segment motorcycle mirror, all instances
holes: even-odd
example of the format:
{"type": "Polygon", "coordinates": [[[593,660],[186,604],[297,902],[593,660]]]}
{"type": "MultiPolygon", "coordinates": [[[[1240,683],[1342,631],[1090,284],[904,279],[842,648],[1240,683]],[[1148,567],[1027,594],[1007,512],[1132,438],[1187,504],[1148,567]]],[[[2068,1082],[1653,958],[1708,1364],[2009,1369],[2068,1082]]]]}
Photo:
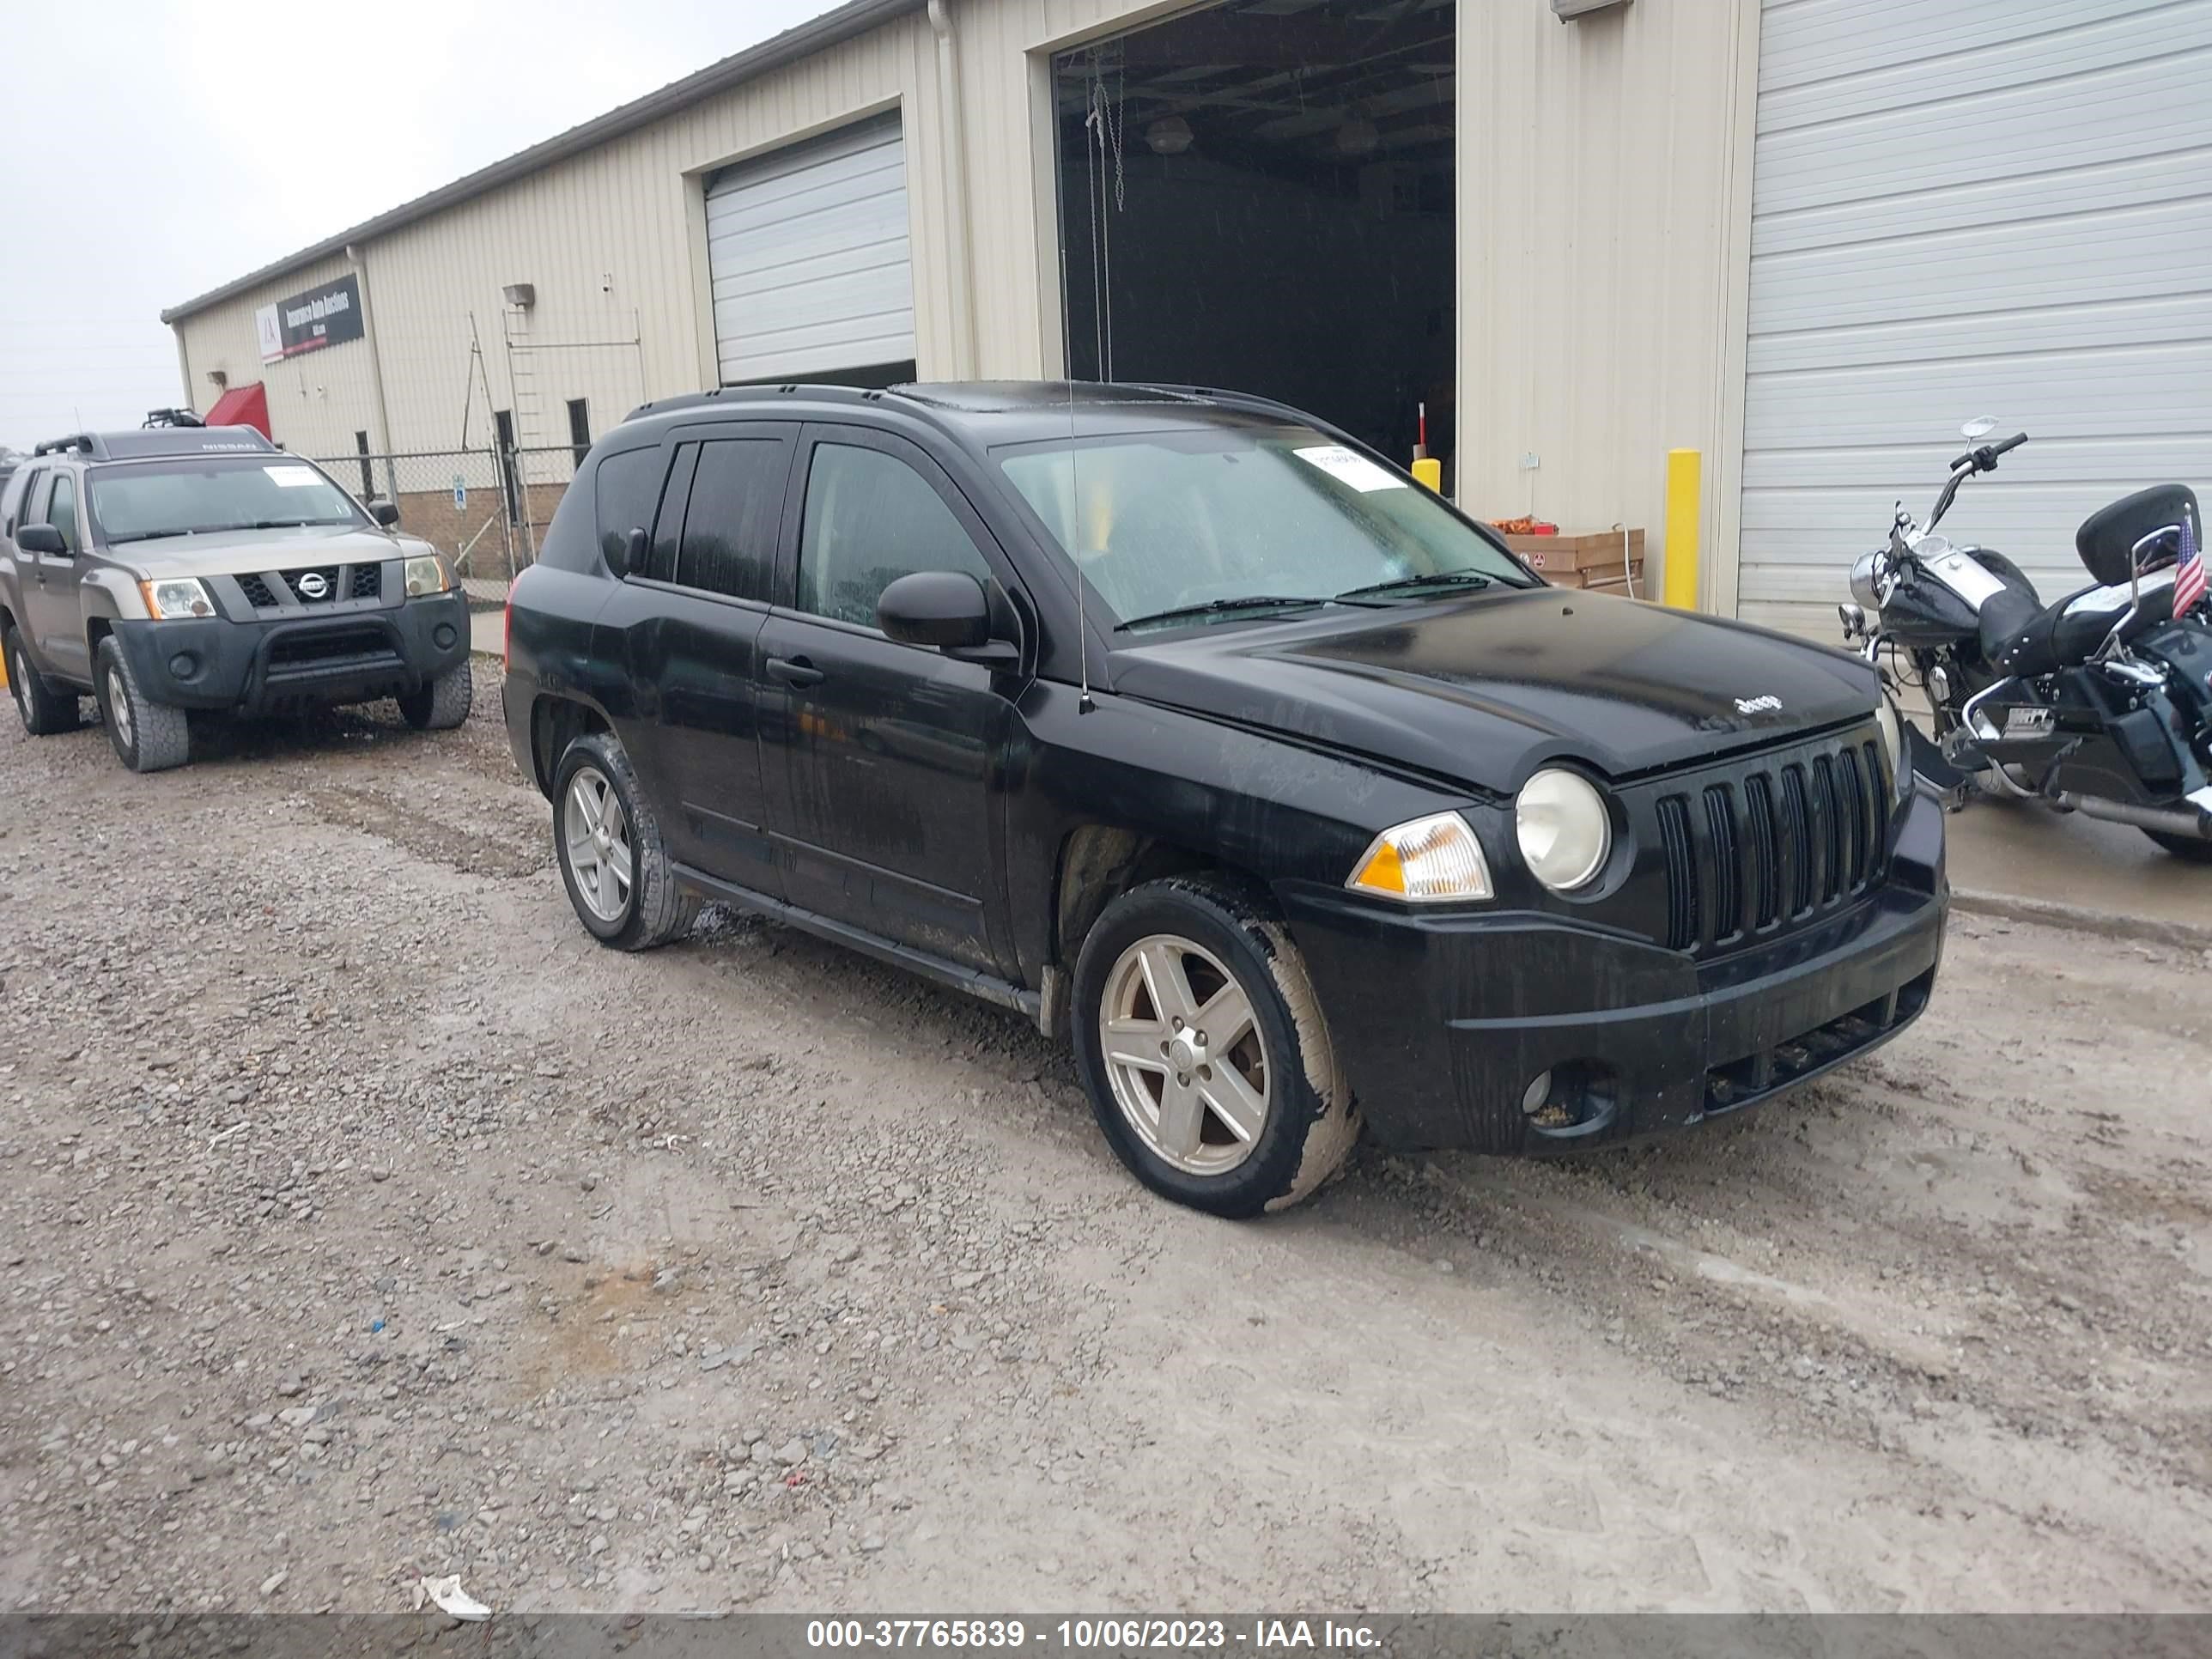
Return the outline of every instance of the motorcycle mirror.
{"type": "Polygon", "coordinates": [[[1978,440],[1995,431],[2000,423],[1996,416],[1985,416],[1966,421],[1960,429],[1962,435],[1970,440],[1978,440]]]}

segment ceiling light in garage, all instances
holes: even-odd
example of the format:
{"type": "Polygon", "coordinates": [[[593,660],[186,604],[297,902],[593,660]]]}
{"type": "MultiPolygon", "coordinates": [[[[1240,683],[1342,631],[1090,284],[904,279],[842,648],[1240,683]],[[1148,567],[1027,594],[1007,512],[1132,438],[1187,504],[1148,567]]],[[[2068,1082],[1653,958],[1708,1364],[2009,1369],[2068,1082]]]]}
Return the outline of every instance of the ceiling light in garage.
{"type": "Polygon", "coordinates": [[[1179,155],[1189,149],[1194,141],[1194,134],[1188,122],[1180,116],[1170,115],[1154,121],[1146,127],[1145,136],[1146,143],[1155,153],[1164,155],[1179,155]]]}
{"type": "Polygon", "coordinates": [[[1351,156],[1362,156],[1373,154],[1380,145],[1380,135],[1373,123],[1363,118],[1354,116],[1339,127],[1335,137],[1335,147],[1340,154],[1351,156]]]}

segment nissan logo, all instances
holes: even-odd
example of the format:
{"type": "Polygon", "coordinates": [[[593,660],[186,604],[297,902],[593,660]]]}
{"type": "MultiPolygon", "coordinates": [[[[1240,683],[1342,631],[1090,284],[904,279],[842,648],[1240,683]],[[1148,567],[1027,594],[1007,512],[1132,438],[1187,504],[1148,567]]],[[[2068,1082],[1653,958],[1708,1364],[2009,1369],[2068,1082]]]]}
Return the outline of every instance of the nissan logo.
{"type": "Polygon", "coordinates": [[[295,584],[300,595],[303,599],[321,600],[330,596],[331,584],[321,573],[310,571],[300,576],[295,584]]]}

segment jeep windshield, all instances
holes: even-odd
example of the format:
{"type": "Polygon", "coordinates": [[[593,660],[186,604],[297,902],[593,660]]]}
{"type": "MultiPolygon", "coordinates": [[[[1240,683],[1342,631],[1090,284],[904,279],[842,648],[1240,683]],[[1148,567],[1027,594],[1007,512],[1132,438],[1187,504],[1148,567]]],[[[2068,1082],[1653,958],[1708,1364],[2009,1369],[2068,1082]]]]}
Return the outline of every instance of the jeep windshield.
{"type": "Polygon", "coordinates": [[[1122,630],[1281,617],[1320,605],[1383,604],[1537,584],[1511,557],[1419,487],[1311,428],[1205,428],[1046,441],[994,449],[994,459],[1065,553],[1070,554],[1122,630]]]}
{"type": "Polygon", "coordinates": [[[94,518],[108,545],[228,531],[317,526],[366,526],[369,522],[346,493],[314,466],[298,459],[264,454],[251,456],[195,456],[97,468],[91,474],[90,499],[94,518]]]}

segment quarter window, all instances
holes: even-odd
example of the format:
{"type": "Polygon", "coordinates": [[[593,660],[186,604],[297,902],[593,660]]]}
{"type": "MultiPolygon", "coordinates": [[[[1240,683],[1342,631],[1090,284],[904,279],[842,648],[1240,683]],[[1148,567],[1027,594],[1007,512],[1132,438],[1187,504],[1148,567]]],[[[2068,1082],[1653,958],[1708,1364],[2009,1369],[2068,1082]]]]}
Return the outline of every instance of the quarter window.
{"type": "Polygon", "coordinates": [[[601,458],[594,480],[596,520],[602,551],[611,562],[620,559],[631,529],[650,529],[661,482],[664,452],[657,447],[616,453],[601,458]]]}
{"type": "Polygon", "coordinates": [[[927,480],[906,462],[878,450],[824,442],[815,447],[806,490],[798,577],[798,608],[824,617],[875,627],[877,603],[884,589],[900,576],[923,571],[960,571],[988,582],[993,573],[960,521],[927,480]]]}
{"type": "Polygon", "coordinates": [[[714,440],[700,444],[683,530],[675,580],[683,586],[736,598],[765,601],[769,596],[787,452],[781,438],[714,440]]]}

